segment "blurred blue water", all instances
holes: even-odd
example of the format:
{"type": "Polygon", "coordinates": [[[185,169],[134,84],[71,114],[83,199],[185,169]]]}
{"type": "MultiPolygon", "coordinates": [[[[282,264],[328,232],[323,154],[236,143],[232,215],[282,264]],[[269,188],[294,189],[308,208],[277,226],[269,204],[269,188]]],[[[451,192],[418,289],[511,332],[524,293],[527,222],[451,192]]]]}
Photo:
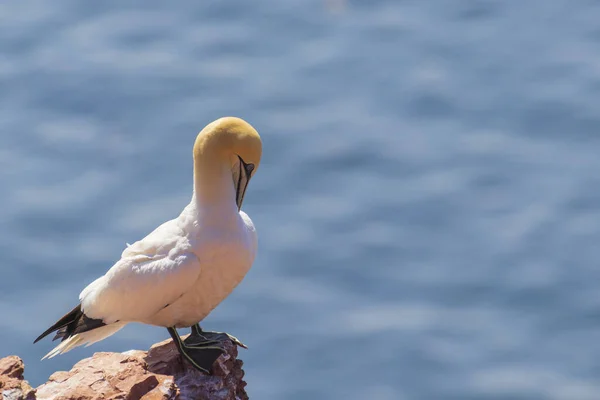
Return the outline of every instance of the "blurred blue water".
{"type": "Polygon", "coordinates": [[[80,290],[110,267],[125,246],[179,213],[191,194],[191,144],[204,124],[223,115],[237,115],[250,121],[264,137],[264,160],[246,196],[245,207],[258,228],[260,249],[255,265],[242,284],[205,322],[206,328],[231,332],[251,346],[243,355],[251,399],[600,399],[600,295],[598,291],[600,243],[600,1],[536,0],[520,3],[492,1],[267,1],[146,2],[134,7],[116,1],[90,2],[26,0],[0,3],[0,186],[0,356],[17,353],[26,361],[26,376],[34,386],[96,351],[139,350],[168,337],[166,330],[133,324],[104,342],[40,363],[51,343],[30,344],[38,334],[75,304],[80,290]]]}

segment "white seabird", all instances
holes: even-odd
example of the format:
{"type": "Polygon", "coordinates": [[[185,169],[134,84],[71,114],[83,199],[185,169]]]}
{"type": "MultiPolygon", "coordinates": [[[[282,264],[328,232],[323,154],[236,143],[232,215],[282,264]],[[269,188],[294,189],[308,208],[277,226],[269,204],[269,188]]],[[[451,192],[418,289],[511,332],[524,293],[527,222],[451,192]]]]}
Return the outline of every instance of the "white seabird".
{"type": "MultiPolygon", "coordinates": [[[[244,120],[233,117],[225,117],[210,123],[198,135],[193,147],[194,179],[192,199],[178,217],[162,224],[144,238],[126,247],[120,258],[104,275],[87,286],[79,295],[80,304],[40,335],[33,343],[56,331],[55,339],[62,339],[61,343],[45,356],[50,358],[84,344],[88,346],[113,334],[131,322],[138,322],[167,328],[182,355],[198,369],[207,373],[222,350],[215,332],[202,331],[198,324],[240,283],[252,265],[257,249],[257,235],[251,219],[241,209],[248,182],[258,168],[262,152],[262,144],[258,132],[244,120]],[[192,326],[192,334],[184,343],[175,329],[192,326]]],[[[226,335],[237,344],[243,346],[236,338],[226,335]]]]}

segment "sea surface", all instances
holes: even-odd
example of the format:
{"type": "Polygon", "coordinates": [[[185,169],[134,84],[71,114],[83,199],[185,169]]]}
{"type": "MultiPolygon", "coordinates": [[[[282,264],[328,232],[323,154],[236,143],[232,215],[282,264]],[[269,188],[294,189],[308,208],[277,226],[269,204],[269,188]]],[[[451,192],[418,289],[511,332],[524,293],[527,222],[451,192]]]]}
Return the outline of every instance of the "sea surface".
{"type": "Polygon", "coordinates": [[[226,114],[244,117],[262,134],[264,159],[250,186],[243,206],[259,230],[259,255],[243,283],[202,323],[205,329],[231,332],[250,346],[242,351],[250,399],[495,400],[600,400],[600,2],[590,0],[472,1],[362,0],[259,0],[103,2],[23,0],[0,3],[0,356],[17,354],[27,362],[25,376],[35,386],[94,352],[142,349],[169,337],[165,329],[133,324],[105,341],[49,360],[38,361],[53,346],[49,340],[33,345],[33,338],[78,303],[79,291],[114,264],[124,247],[179,213],[190,199],[192,186],[191,148],[197,133],[209,122],[226,114]]]}

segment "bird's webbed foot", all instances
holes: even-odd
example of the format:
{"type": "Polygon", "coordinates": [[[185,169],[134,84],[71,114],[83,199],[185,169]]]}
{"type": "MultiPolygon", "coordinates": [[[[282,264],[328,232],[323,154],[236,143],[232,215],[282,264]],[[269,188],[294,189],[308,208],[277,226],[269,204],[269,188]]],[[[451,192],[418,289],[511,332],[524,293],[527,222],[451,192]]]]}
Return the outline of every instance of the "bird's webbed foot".
{"type": "Polygon", "coordinates": [[[175,344],[181,356],[189,362],[193,367],[202,372],[208,374],[212,374],[212,366],[219,356],[225,352],[225,349],[221,341],[213,340],[190,336],[184,340],[180,338],[175,328],[167,328],[172,337],[175,344]]]}
{"type": "Polygon", "coordinates": [[[230,340],[234,344],[241,347],[247,349],[247,346],[234,336],[229,334],[225,332],[217,332],[205,331],[200,328],[199,324],[196,324],[191,327],[191,334],[186,338],[186,342],[189,340],[191,344],[199,340],[200,343],[205,342],[211,342],[213,341],[222,342],[225,340],[230,340]]]}

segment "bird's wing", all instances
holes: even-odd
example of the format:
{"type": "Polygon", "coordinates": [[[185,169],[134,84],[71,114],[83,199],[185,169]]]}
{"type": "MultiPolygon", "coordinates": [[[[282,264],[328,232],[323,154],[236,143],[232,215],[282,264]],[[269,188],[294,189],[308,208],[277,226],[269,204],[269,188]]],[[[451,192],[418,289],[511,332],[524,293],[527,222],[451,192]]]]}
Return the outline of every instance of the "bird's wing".
{"type": "Polygon", "coordinates": [[[200,262],[191,250],[188,239],[173,219],[162,225],[143,239],[127,247],[123,252],[121,259],[102,277],[93,282],[81,292],[80,299],[83,312],[90,318],[101,319],[107,323],[118,321],[140,321],[154,314],[183,295],[196,281],[200,272],[200,262]]]}

